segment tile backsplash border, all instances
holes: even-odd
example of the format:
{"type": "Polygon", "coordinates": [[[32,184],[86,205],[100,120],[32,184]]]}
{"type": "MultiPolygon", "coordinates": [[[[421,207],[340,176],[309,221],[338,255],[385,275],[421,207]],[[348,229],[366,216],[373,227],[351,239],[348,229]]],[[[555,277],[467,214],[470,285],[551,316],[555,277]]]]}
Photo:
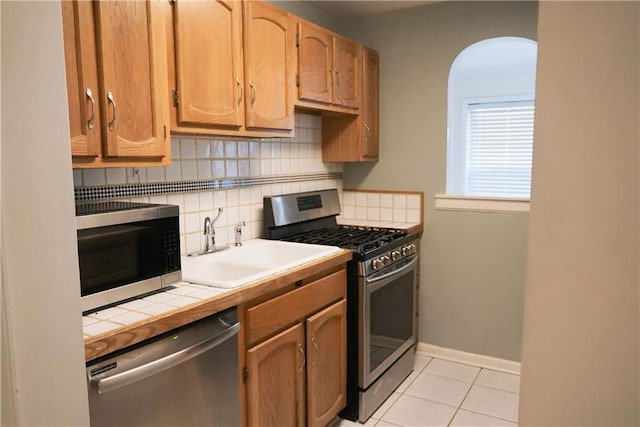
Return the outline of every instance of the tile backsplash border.
{"type": "Polygon", "coordinates": [[[206,180],[143,183],[78,187],[74,188],[76,201],[117,199],[132,197],[150,196],[166,194],[190,193],[211,190],[222,190],[271,184],[301,182],[321,180],[342,180],[342,172],[330,172],[325,173],[286,175],[263,177],[235,178],[225,178],[206,180]]]}

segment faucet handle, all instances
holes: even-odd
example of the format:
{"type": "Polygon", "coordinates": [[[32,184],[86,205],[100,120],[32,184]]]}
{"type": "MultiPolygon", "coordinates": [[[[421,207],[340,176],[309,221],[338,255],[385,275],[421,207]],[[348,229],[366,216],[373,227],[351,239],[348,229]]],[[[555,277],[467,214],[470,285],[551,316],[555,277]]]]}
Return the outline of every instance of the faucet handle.
{"type": "Polygon", "coordinates": [[[217,214],[211,223],[211,225],[215,224],[223,212],[225,210],[221,207],[220,207],[217,212],[217,214]]]}

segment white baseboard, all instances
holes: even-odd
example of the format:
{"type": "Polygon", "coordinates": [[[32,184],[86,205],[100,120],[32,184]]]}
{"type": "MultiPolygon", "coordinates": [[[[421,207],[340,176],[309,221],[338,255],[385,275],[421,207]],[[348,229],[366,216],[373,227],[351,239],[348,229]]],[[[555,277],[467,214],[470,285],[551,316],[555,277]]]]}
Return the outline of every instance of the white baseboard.
{"type": "Polygon", "coordinates": [[[419,342],[416,347],[416,353],[423,355],[476,366],[493,370],[520,375],[521,369],[521,363],[519,362],[483,355],[466,352],[442,347],[430,344],[419,342]]]}

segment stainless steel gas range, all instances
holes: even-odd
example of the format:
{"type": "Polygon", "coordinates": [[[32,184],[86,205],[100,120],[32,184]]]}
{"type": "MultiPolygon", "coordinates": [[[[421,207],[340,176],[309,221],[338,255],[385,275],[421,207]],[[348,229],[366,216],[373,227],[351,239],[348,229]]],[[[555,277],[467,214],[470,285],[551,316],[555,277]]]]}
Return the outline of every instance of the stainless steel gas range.
{"type": "Polygon", "coordinates": [[[417,291],[416,277],[418,254],[414,235],[398,230],[381,228],[338,226],[336,217],[340,212],[338,192],[335,189],[264,197],[264,231],[266,238],[338,246],[353,250],[353,260],[348,263],[347,310],[347,406],[340,415],[344,418],[365,422],[384,401],[412,371],[416,338],[416,305],[417,291]]]}

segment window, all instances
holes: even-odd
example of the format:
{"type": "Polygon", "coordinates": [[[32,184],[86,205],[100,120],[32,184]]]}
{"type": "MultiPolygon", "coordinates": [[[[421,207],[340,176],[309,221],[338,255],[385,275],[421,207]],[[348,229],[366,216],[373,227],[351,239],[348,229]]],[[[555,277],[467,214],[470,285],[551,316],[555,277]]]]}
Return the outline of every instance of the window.
{"type": "Polygon", "coordinates": [[[534,109],[533,101],[517,101],[505,103],[496,102],[468,104],[468,122],[465,171],[465,194],[473,196],[496,196],[529,198],[530,194],[533,141],[533,131],[534,109]]]}
{"type": "Polygon", "coordinates": [[[448,100],[447,193],[441,197],[482,198],[515,198],[528,199],[530,194],[532,161],[535,84],[537,45],[535,41],[514,37],[499,37],[478,42],[464,49],[453,62],[449,77],[448,100]]]}

